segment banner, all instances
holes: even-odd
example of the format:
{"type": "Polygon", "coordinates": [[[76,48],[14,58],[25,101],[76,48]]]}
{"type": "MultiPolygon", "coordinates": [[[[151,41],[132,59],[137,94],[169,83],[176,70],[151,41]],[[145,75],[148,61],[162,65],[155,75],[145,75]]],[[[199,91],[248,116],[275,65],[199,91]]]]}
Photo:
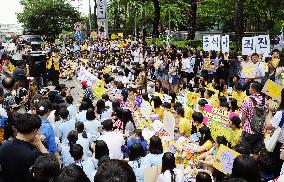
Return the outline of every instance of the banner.
{"type": "Polygon", "coordinates": [[[264,86],[262,90],[262,94],[263,93],[271,97],[273,99],[271,100],[281,101],[281,95],[282,87],[276,83],[270,80],[267,80],[267,81],[264,86]]]}
{"type": "Polygon", "coordinates": [[[214,140],[219,136],[223,136],[227,139],[230,143],[232,135],[232,131],[231,128],[228,128],[223,125],[217,121],[213,120],[210,120],[211,126],[211,134],[214,140]]]}
{"type": "Polygon", "coordinates": [[[234,117],[232,116],[238,116],[238,117],[240,116],[232,112],[223,110],[213,106],[209,105],[205,105],[203,115],[204,115],[204,119],[203,121],[205,125],[211,126],[210,120],[214,120],[219,122],[221,124],[227,127],[228,129],[230,126],[230,118],[234,117]]]}
{"type": "Polygon", "coordinates": [[[96,1],[97,5],[97,19],[106,19],[107,5],[107,0],[98,0],[96,1]]]}
{"type": "Polygon", "coordinates": [[[149,102],[148,102],[144,100],[143,100],[141,104],[141,108],[140,109],[142,116],[146,118],[150,118],[150,113],[151,115],[152,108],[149,102]]]}
{"type": "Polygon", "coordinates": [[[215,66],[214,61],[213,61],[208,58],[204,58],[204,70],[210,71],[214,71],[215,70],[215,66]]]}
{"type": "Polygon", "coordinates": [[[229,53],[229,35],[224,35],[226,36],[222,36],[222,43],[221,41],[222,47],[222,53],[224,53],[222,54],[229,53]]]}
{"type": "Polygon", "coordinates": [[[78,78],[77,79],[81,81],[85,80],[92,85],[97,81],[98,81],[98,78],[96,77],[88,71],[83,67],[81,65],[80,70],[78,74],[78,78]]]}
{"type": "Polygon", "coordinates": [[[101,99],[103,94],[107,92],[107,89],[104,87],[105,83],[103,80],[100,80],[96,82],[93,87],[93,91],[94,95],[97,99],[101,99]]]}
{"type": "Polygon", "coordinates": [[[232,173],[233,163],[235,158],[240,155],[240,154],[233,150],[223,145],[221,145],[218,150],[217,153],[216,158],[215,158],[213,167],[217,169],[225,174],[230,174],[232,173]]]}
{"type": "Polygon", "coordinates": [[[244,78],[255,78],[255,74],[257,69],[257,64],[245,62],[242,63],[242,67],[241,76],[244,78]]]}
{"type": "Polygon", "coordinates": [[[219,35],[212,35],[214,36],[210,36],[210,50],[212,50],[220,52],[221,48],[221,43],[220,45],[221,40],[221,36],[219,35]]]}

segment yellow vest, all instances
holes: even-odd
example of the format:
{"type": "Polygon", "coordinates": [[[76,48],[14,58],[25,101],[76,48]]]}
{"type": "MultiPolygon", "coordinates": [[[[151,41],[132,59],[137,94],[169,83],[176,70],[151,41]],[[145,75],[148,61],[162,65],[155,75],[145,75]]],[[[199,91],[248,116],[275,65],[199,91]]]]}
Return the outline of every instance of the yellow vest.
{"type": "Polygon", "coordinates": [[[52,63],[54,64],[54,69],[57,71],[59,71],[59,58],[58,57],[54,58],[58,60],[55,61],[58,63],[53,63],[52,58],[49,59],[47,63],[47,69],[51,69],[52,63]]]}

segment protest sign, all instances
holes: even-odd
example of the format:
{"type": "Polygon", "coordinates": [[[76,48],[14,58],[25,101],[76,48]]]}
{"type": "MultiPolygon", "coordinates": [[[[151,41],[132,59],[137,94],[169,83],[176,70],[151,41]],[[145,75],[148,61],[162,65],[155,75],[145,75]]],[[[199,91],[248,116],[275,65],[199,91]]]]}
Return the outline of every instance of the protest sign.
{"type": "Polygon", "coordinates": [[[103,94],[108,90],[104,87],[105,83],[103,80],[100,80],[96,82],[93,87],[93,91],[94,95],[97,99],[101,99],[103,94]]]}
{"type": "Polygon", "coordinates": [[[112,40],[116,39],[116,35],[114,34],[112,34],[111,37],[112,40]]]}
{"type": "Polygon", "coordinates": [[[222,52],[223,54],[228,53],[229,53],[229,35],[224,35],[226,36],[222,36],[222,43],[221,41],[222,45],[222,52]]]}
{"type": "Polygon", "coordinates": [[[204,35],[203,38],[203,50],[206,51],[210,51],[210,35],[204,35]]]}
{"type": "Polygon", "coordinates": [[[165,111],[164,114],[164,128],[167,133],[168,133],[171,138],[175,137],[174,136],[175,120],[175,119],[172,113],[171,113],[167,111],[165,111]]]}
{"type": "Polygon", "coordinates": [[[255,53],[255,42],[254,37],[243,37],[242,42],[242,55],[253,55],[251,54],[255,53]]]}
{"type": "Polygon", "coordinates": [[[141,109],[140,110],[143,117],[148,118],[149,118],[152,110],[152,108],[149,102],[148,102],[144,100],[143,100],[141,104],[141,109]]]}
{"type": "Polygon", "coordinates": [[[80,67],[80,70],[78,74],[78,78],[77,79],[81,81],[85,80],[89,83],[91,84],[89,85],[93,85],[94,82],[98,81],[98,78],[96,77],[88,71],[83,67],[80,67]]]}
{"type": "Polygon", "coordinates": [[[217,121],[213,120],[210,120],[211,126],[211,135],[215,141],[218,136],[223,136],[228,140],[226,141],[231,141],[232,130],[231,129],[226,127],[217,121]]]}
{"type": "Polygon", "coordinates": [[[273,101],[274,100],[279,101],[281,100],[281,95],[282,87],[276,83],[270,80],[267,80],[267,81],[264,86],[262,90],[262,94],[263,93],[271,97],[273,101]]]}
{"type": "Polygon", "coordinates": [[[209,105],[205,105],[204,110],[204,114],[203,112],[204,117],[204,121],[203,119],[204,124],[209,126],[211,125],[210,120],[214,120],[217,121],[223,125],[229,128],[230,126],[230,118],[232,118],[234,116],[240,116],[232,112],[223,110],[213,106],[209,105]]]}
{"type": "Polygon", "coordinates": [[[242,65],[242,72],[241,74],[243,78],[255,78],[255,76],[257,68],[257,64],[250,63],[246,62],[243,62],[242,65]]]}
{"type": "Polygon", "coordinates": [[[199,98],[202,96],[198,93],[196,93],[188,91],[187,92],[186,96],[187,94],[187,102],[190,106],[191,105],[195,106],[198,98],[199,98]]]}
{"type": "Polygon", "coordinates": [[[210,50],[218,51],[219,52],[221,48],[221,43],[220,45],[221,40],[221,36],[219,35],[212,35],[214,36],[210,36],[210,50]]]}
{"type": "Polygon", "coordinates": [[[123,33],[118,33],[118,37],[123,37],[123,33]]]}
{"type": "Polygon", "coordinates": [[[270,52],[270,40],[269,35],[261,35],[253,37],[255,38],[255,41],[256,53],[261,54],[268,55],[270,52]]]}
{"type": "Polygon", "coordinates": [[[225,174],[230,174],[232,173],[233,163],[235,158],[240,155],[240,154],[233,150],[223,145],[221,145],[218,150],[217,153],[216,157],[214,161],[213,167],[217,169],[225,174]]]}
{"type": "Polygon", "coordinates": [[[210,71],[214,71],[215,69],[214,61],[210,60],[209,58],[205,58],[204,61],[204,70],[210,71]]]}

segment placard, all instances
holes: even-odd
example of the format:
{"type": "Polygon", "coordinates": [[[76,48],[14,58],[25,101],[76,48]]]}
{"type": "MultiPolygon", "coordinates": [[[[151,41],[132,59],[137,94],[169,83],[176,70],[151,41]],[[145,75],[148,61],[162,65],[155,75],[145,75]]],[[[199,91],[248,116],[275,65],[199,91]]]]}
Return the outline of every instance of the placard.
{"type": "Polygon", "coordinates": [[[270,80],[267,80],[267,81],[264,86],[262,90],[262,94],[263,93],[271,97],[273,99],[271,100],[281,101],[281,95],[282,87],[276,83],[270,80]]]}
{"type": "Polygon", "coordinates": [[[112,40],[116,39],[116,35],[114,34],[112,34],[111,37],[112,40]]]}
{"type": "Polygon", "coordinates": [[[167,111],[165,111],[164,114],[164,128],[167,133],[168,133],[171,138],[174,138],[174,133],[175,123],[175,119],[172,113],[171,113],[167,111]]]}
{"type": "Polygon", "coordinates": [[[229,45],[229,35],[224,35],[226,36],[222,36],[222,44],[221,42],[222,48],[222,52],[223,54],[228,53],[229,53],[229,48],[230,50],[229,45]]]}
{"type": "Polygon", "coordinates": [[[118,33],[118,37],[123,37],[123,33],[118,33]]]}
{"type": "Polygon", "coordinates": [[[219,35],[212,35],[214,36],[210,36],[210,50],[218,51],[219,52],[221,48],[221,42],[220,44],[221,40],[221,36],[219,35]]]}
{"type": "Polygon", "coordinates": [[[270,39],[269,35],[258,35],[260,36],[255,36],[255,41],[256,53],[261,54],[268,55],[270,52],[270,39]]]}
{"type": "Polygon", "coordinates": [[[247,62],[243,62],[242,65],[242,74],[241,72],[242,77],[247,78],[255,78],[255,76],[257,68],[257,64],[247,62]]]}
{"type": "Polygon", "coordinates": [[[253,55],[251,54],[255,53],[255,41],[254,37],[243,37],[242,40],[242,55],[253,55]]]}
{"type": "Polygon", "coordinates": [[[213,167],[217,169],[225,174],[230,174],[232,173],[233,163],[236,157],[240,155],[240,154],[233,150],[223,145],[221,145],[218,150],[217,153],[216,158],[215,158],[213,167]]]}
{"type": "Polygon", "coordinates": [[[187,97],[187,102],[190,106],[191,105],[195,106],[197,102],[197,99],[201,97],[202,96],[198,93],[187,91],[187,95],[186,93],[187,97]]]}
{"type": "Polygon", "coordinates": [[[143,117],[148,118],[149,118],[152,110],[152,108],[149,102],[145,101],[146,100],[142,100],[140,111],[143,117]]]}
{"type": "Polygon", "coordinates": [[[206,51],[210,51],[210,41],[211,43],[210,35],[204,35],[203,38],[203,50],[206,51]]]}
{"type": "Polygon", "coordinates": [[[214,71],[215,70],[215,66],[214,61],[209,59],[210,58],[204,58],[204,70],[210,71],[214,71]]]}
{"type": "Polygon", "coordinates": [[[106,19],[107,3],[107,1],[105,0],[97,0],[97,19],[106,19]]]}
{"type": "Polygon", "coordinates": [[[239,115],[229,111],[226,111],[210,105],[205,105],[203,114],[204,116],[203,124],[204,123],[206,125],[211,126],[210,120],[214,120],[219,122],[221,124],[227,127],[228,129],[230,126],[230,118],[234,117],[232,116],[238,116],[239,118],[239,115]]]}
{"type": "Polygon", "coordinates": [[[213,120],[210,120],[211,128],[211,134],[213,139],[216,140],[217,137],[220,136],[224,136],[227,140],[227,141],[231,142],[232,132],[231,128],[226,127],[217,121],[213,120]]]}

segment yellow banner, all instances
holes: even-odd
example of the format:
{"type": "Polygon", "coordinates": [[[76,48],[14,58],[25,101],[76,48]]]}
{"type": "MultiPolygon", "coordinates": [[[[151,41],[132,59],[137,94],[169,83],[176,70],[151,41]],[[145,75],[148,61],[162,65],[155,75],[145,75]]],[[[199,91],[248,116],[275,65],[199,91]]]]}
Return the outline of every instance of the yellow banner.
{"type": "Polygon", "coordinates": [[[270,80],[267,80],[267,81],[264,87],[263,88],[262,93],[263,93],[271,97],[273,101],[274,100],[279,101],[281,100],[281,95],[282,87],[276,83],[270,80]]]}
{"type": "Polygon", "coordinates": [[[108,90],[105,88],[104,87],[105,84],[103,80],[99,80],[101,81],[96,82],[93,87],[94,95],[97,99],[101,99],[103,94],[108,90]]]}
{"type": "Polygon", "coordinates": [[[225,174],[230,174],[232,173],[233,163],[235,158],[240,155],[240,154],[233,150],[223,145],[221,145],[218,150],[217,153],[215,160],[214,158],[214,163],[213,167],[217,169],[225,174]]]}

